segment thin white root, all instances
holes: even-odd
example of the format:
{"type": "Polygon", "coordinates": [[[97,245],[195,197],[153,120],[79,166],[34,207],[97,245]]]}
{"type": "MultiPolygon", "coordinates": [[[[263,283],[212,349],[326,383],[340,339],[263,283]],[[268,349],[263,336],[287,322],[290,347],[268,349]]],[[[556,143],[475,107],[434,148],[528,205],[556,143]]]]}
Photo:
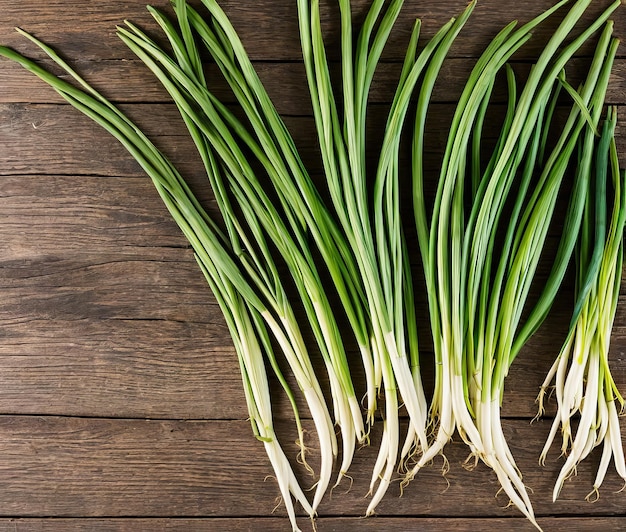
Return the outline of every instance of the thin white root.
{"type": "Polygon", "coordinates": [[[590,493],[586,495],[585,500],[590,503],[594,503],[598,501],[600,497],[600,494],[598,489],[595,485],[590,493]]]}

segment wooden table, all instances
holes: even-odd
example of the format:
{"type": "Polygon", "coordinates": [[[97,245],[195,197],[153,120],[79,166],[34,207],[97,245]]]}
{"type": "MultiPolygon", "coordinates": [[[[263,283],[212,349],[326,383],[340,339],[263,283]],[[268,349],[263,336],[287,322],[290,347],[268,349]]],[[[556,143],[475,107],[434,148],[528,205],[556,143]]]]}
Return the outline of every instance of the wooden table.
{"type": "MultiPolygon", "coordinates": [[[[41,531],[91,530],[289,530],[283,506],[277,504],[278,490],[262,446],[252,437],[236,359],[223,319],[186,242],[161,203],[149,180],[121,147],[102,130],[62,102],[54,92],[15,65],[0,61],[0,412],[0,530],[41,531]]],[[[211,201],[197,156],[172,104],[161,87],[115,36],[115,26],[127,18],[155,32],[142,0],[0,1],[0,41],[40,60],[42,55],[12,30],[19,25],[60,50],[87,78],[131,115],[175,162],[207,202],[211,201]]],[[[451,466],[446,482],[440,473],[441,460],[422,472],[401,497],[395,481],[374,518],[361,519],[380,426],[375,426],[371,448],[358,451],[351,473],[354,484],[343,483],[321,504],[318,531],[374,530],[532,530],[530,524],[497,493],[496,475],[480,464],[473,472],[462,468],[468,449],[456,438],[445,450],[451,466]]],[[[586,503],[600,454],[581,466],[556,503],[548,502],[561,461],[554,451],[543,468],[536,463],[551,420],[531,424],[538,388],[560,346],[571,303],[571,281],[547,322],[519,357],[508,379],[503,408],[505,432],[527,482],[540,524],[548,531],[626,530],[626,493],[616,493],[623,485],[611,469],[597,503],[586,503]]],[[[310,108],[300,56],[295,0],[221,1],[239,32],[309,165],[319,169],[310,108]]],[[[550,5],[551,1],[482,0],[453,48],[434,96],[429,152],[441,151],[446,125],[473,60],[499,28],[515,18],[525,21],[550,5]]],[[[372,90],[374,113],[383,117],[413,18],[422,17],[425,37],[462,9],[466,0],[407,0],[372,90]]],[[[612,346],[613,371],[620,388],[626,392],[626,300],[618,309],[612,346]]],[[[607,101],[626,106],[626,48],[621,47],[607,101]]],[[[516,69],[523,73],[556,23],[551,19],[516,59],[516,69]]],[[[584,73],[592,47],[586,46],[567,72],[575,79],[584,73]]],[[[337,39],[334,2],[322,2],[329,22],[329,43],[337,39]]],[[[291,425],[284,402],[277,402],[278,425],[290,436],[291,425]]],[[[626,164],[626,137],[623,117],[618,131],[622,165],[626,164]]],[[[617,34],[626,36],[626,7],[615,15],[617,34]]],[[[230,104],[233,100],[218,79],[216,93],[230,104]]],[[[597,13],[609,2],[597,0],[589,12],[597,13]]],[[[353,1],[357,13],[363,13],[368,1],[353,1]]],[[[167,9],[167,0],[156,0],[156,7],[167,9]]],[[[303,530],[311,529],[305,517],[301,519],[303,530]]]]}

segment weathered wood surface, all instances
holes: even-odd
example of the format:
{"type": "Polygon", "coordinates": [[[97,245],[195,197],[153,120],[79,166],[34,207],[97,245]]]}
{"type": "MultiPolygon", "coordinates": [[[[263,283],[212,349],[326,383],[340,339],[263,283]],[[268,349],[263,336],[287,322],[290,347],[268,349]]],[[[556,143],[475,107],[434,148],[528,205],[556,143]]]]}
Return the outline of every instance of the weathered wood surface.
{"type": "MultiPolygon", "coordinates": [[[[251,448],[250,426],[246,420],[222,421],[207,420],[193,421],[81,418],[49,416],[0,416],[0,490],[4,514],[26,517],[66,517],[71,514],[86,517],[197,517],[245,517],[269,514],[276,504],[276,495],[267,468],[269,463],[263,453],[251,448]]],[[[450,462],[450,471],[445,480],[441,474],[441,460],[422,471],[400,496],[399,482],[395,482],[377,510],[378,516],[463,517],[518,517],[515,510],[505,507],[507,500],[494,498],[498,484],[494,474],[481,464],[471,472],[464,468],[468,450],[462,442],[456,440],[449,445],[446,455],[450,462]]],[[[525,481],[534,491],[531,497],[538,515],[570,517],[579,513],[596,517],[623,515],[623,494],[616,492],[623,486],[619,479],[608,477],[600,502],[592,505],[583,501],[595,474],[591,462],[579,467],[578,476],[567,483],[559,500],[555,504],[540,494],[549,493],[560,462],[556,453],[551,453],[544,468],[530,467],[536,460],[536,452],[529,444],[545,437],[549,428],[547,420],[531,425],[525,420],[504,420],[504,430],[513,452],[520,464],[525,464],[525,481]]],[[[352,486],[346,480],[320,506],[320,516],[358,516],[364,514],[367,504],[366,494],[376,451],[378,429],[373,431],[371,447],[359,450],[355,456],[352,486]]],[[[290,422],[278,424],[286,449],[295,454],[290,422]]],[[[313,479],[303,474],[304,485],[313,485],[313,479]]],[[[308,460],[315,467],[316,453],[312,450],[308,460]]],[[[285,515],[280,506],[275,515],[285,515]]]]}
{"type": "MultiPolygon", "coordinates": [[[[264,450],[251,435],[236,359],[222,316],[185,242],[141,170],[112,138],[68,106],[52,91],[13,64],[0,62],[0,328],[0,516],[0,531],[113,530],[287,530],[282,506],[272,515],[278,494],[264,450]]],[[[73,3],[0,0],[0,41],[41,60],[44,56],[12,30],[19,25],[58,48],[85,76],[128,112],[182,170],[211,210],[211,199],[192,145],[165,93],[114,34],[115,26],[127,18],[154,31],[143,0],[80,0],[73,3]]],[[[379,518],[362,520],[378,431],[373,429],[373,448],[359,450],[353,466],[353,489],[341,486],[321,504],[318,530],[532,530],[527,522],[495,496],[496,477],[482,465],[470,473],[462,467],[468,451],[457,440],[448,447],[449,488],[436,465],[422,472],[400,499],[398,482],[379,506],[379,518]]],[[[547,325],[530,341],[511,371],[503,406],[505,431],[528,485],[540,524],[547,530],[620,530],[626,528],[626,499],[616,475],[611,472],[597,504],[585,503],[599,455],[581,467],[556,504],[548,501],[560,461],[554,452],[543,469],[536,462],[550,423],[546,420],[530,425],[536,392],[560,345],[571,307],[566,289],[547,325]]],[[[240,33],[313,174],[320,170],[299,48],[294,0],[229,1],[220,2],[240,33]]],[[[453,48],[435,92],[428,148],[430,166],[435,168],[455,101],[476,55],[501,26],[515,18],[523,22],[551,4],[545,1],[482,0],[453,48]]],[[[422,17],[425,38],[464,6],[466,1],[407,1],[373,87],[372,135],[379,132],[413,18],[422,17]]],[[[626,391],[626,300],[619,307],[612,342],[612,363],[617,386],[626,391]]],[[[626,51],[620,48],[607,101],[626,106],[626,51]]],[[[539,30],[516,59],[515,70],[523,76],[559,17],[539,30]]],[[[280,435],[295,456],[287,405],[275,386],[280,435]]],[[[573,82],[584,76],[592,48],[587,45],[567,70],[573,82]]],[[[330,43],[337,41],[333,2],[322,2],[330,43]]],[[[626,7],[615,14],[617,35],[626,36],[626,7]]],[[[626,164],[626,132],[621,122],[618,141],[622,164],[626,164]]],[[[234,100],[217,78],[215,92],[229,104],[234,100]]],[[[353,1],[355,16],[361,18],[368,0],[353,1]]],[[[609,2],[598,0],[589,13],[597,13],[609,2]]],[[[160,0],[152,4],[166,10],[168,1],[160,0]]]]}
{"type": "MultiPolygon", "coordinates": [[[[23,41],[11,31],[17,26],[41,36],[45,33],[47,42],[62,49],[68,56],[79,49],[83,60],[130,59],[133,55],[115,35],[116,26],[123,24],[124,19],[131,19],[135,23],[152,27],[150,15],[145,11],[146,0],[111,0],[106,2],[85,0],[76,0],[70,9],[61,1],[43,3],[31,0],[24,2],[8,2],[4,8],[0,29],[6,36],[4,42],[10,46],[23,41]]],[[[301,59],[297,22],[296,3],[284,0],[255,2],[232,0],[225,0],[220,3],[248,48],[252,59],[267,61],[297,61],[301,59]]],[[[451,52],[452,57],[476,57],[496,33],[512,20],[526,21],[554,4],[540,0],[522,2],[485,0],[478,5],[473,16],[473,23],[456,42],[451,52]]],[[[409,33],[416,17],[423,21],[422,37],[431,37],[441,25],[460,13],[467,5],[467,0],[451,0],[440,2],[430,0],[426,2],[406,2],[383,58],[388,61],[396,61],[403,55],[409,33]]],[[[338,3],[320,1],[325,27],[328,32],[327,42],[331,44],[338,41],[338,3]]],[[[548,24],[534,30],[535,37],[518,57],[535,57],[551,34],[555,24],[548,24]]],[[[581,26],[589,22],[612,2],[608,0],[597,0],[582,18],[581,26]]],[[[362,21],[370,0],[354,0],[352,4],[355,17],[362,21]]],[[[613,16],[616,26],[624,28],[626,15],[622,9],[613,16]]],[[[166,0],[157,0],[149,4],[165,11],[170,3],[166,0]]],[[[580,52],[585,55],[592,53],[593,46],[590,42],[580,52]]],[[[337,58],[339,52],[335,49],[329,56],[337,58]]],[[[194,6],[200,5],[200,0],[192,0],[194,6]]]]}
{"type": "MultiPolygon", "coordinates": [[[[134,532],[138,530],[163,530],[177,532],[204,532],[208,530],[250,532],[256,532],[261,529],[265,532],[284,532],[284,519],[269,517],[265,518],[254,517],[250,518],[182,518],[171,520],[160,518],[135,518],[131,519],[115,518],[82,520],[63,518],[40,518],[0,519],[0,532],[105,532],[134,532]]],[[[320,518],[317,522],[318,530],[325,532],[366,532],[419,530],[421,532],[440,532],[444,530],[455,530],[461,532],[472,532],[497,526],[501,530],[516,532],[528,531],[527,523],[518,518],[489,519],[479,518],[420,518],[416,517],[396,518],[384,518],[378,517],[366,520],[359,518],[320,518]]],[[[554,532],[581,532],[614,531],[622,529],[623,521],[618,516],[604,518],[589,518],[584,521],[574,518],[539,518],[539,523],[544,529],[554,532]]],[[[306,520],[301,520],[300,525],[306,529],[307,524],[306,520]]]]}

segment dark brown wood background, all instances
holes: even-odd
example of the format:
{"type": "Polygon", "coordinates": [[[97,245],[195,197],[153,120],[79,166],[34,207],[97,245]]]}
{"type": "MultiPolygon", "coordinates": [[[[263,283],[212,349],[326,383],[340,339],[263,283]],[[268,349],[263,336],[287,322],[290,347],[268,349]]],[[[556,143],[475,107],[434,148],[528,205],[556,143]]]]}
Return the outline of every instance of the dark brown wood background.
{"type": "MultiPolygon", "coordinates": [[[[123,530],[289,530],[284,508],[276,505],[278,493],[263,447],[254,439],[248,422],[236,358],[224,322],[185,241],[163,207],[148,178],[112,138],[66,104],[54,92],[15,65],[2,60],[0,76],[0,531],[123,530]]],[[[155,32],[143,0],[0,0],[0,41],[38,59],[44,56],[12,30],[19,25],[59,49],[89,80],[120,105],[153,137],[210,203],[195,151],[164,91],[115,36],[115,26],[127,18],[155,32]]],[[[400,498],[397,481],[379,507],[377,518],[364,519],[367,486],[377,444],[375,428],[372,448],[358,451],[351,473],[355,483],[341,485],[320,505],[319,531],[369,530],[532,530],[530,525],[500,497],[495,476],[482,465],[470,472],[461,467],[468,451],[457,439],[446,448],[451,467],[446,483],[437,464],[421,473],[400,498]]],[[[543,468],[536,463],[551,420],[531,424],[538,388],[561,344],[571,301],[567,283],[549,320],[521,354],[508,379],[503,408],[504,429],[527,482],[540,524],[550,531],[626,530],[626,493],[617,493],[623,483],[611,469],[597,503],[586,503],[600,455],[596,454],[568,481],[557,503],[550,502],[552,485],[562,462],[554,451],[543,468]]],[[[314,174],[320,167],[314,145],[314,131],[300,57],[295,0],[222,1],[223,7],[231,17],[314,174]]],[[[452,49],[436,91],[430,119],[429,155],[434,168],[456,98],[475,58],[494,34],[511,19],[527,20],[552,4],[549,0],[482,0],[452,49]]],[[[424,38],[464,8],[465,0],[407,0],[373,88],[373,130],[385,112],[413,18],[422,17],[424,38]]],[[[611,351],[613,374],[621,390],[626,392],[626,301],[619,303],[611,351]]],[[[522,75],[557,23],[558,16],[541,28],[514,61],[522,75]]],[[[626,106],[626,48],[621,48],[608,95],[609,102],[626,106]]],[[[585,72],[593,46],[587,45],[567,70],[574,81],[585,72]]],[[[331,44],[337,40],[336,7],[331,0],[322,2],[331,44]]],[[[283,440],[290,442],[292,426],[278,398],[276,413],[283,440]]],[[[618,134],[622,165],[626,164],[625,106],[618,134]]],[[[615,14],[617,35],[626,35],[626,7],[615,14]]],[[[369,0],[354,0],[356,17],[362,16],[369,0]]],[[[228,102],[231,97],[217,78],[214,90],[228,102]]],[[[609,3],[597,0],[586,20],[609,3]]],[[[154,5],[167,9],[168,0],[157,0],[154,5]]],[[[311,529],[305,517],[301,527],[311,529]]]]}

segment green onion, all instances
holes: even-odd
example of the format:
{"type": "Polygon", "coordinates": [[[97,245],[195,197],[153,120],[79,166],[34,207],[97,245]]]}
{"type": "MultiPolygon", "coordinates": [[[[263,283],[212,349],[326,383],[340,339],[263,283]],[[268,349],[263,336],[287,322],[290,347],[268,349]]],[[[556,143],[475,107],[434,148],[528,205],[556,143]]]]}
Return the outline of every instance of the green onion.
{"type": "Polygon", "coordinates": [[[408,412],[410,420],[409,446],[416,440],[417,447],[423,451],[429,446],[426,430],[427,406],[419,371],[417,337],[414,323],[407,324],[407,318],[414,320],[411,274],[406,257],[406,244],[401,219],[398,187],[399,175],[398,160],[399,140],[413,89],[436,51],[443,56],[473,10],[473,1],[459,19],[444,26],[416,57],[416,48],[420,25],[415,25],[404,64],[401,78],[389,115],[375,179],[372,183],[366,176],[365,143],[368,93],[374,73],[392,26],[403,2],[393,0],[383,12],[383,1],[373,1],[354,48],[350,4],[347,0],[340,2],[342,75],[341,79],[342,117],[333,90],[323,40],[318,1],[298,0],[298,7],[302,48],[328,189],[342,229],[352,248],[369,309],[374,360],[374,379],[376,388],[385,387],[385,416],[382,441],[369,488],[374,493],[366,514],[371,514],[387,489],[396,466],[399,443],[398,391],[408,412]],[[373,186],[373,201],[368,197],[373,186]]]}
{"type": "Polygon", "coordinates": [[[367,312],[364,307],[365,299],[352,254],[343,234],[336,225],[333,217],[323,203],[299,157],[294,142],[264,89],[234,29],[217,3],[208,0],[204,3],[212,17],[212,27],[187,5],[187,10],[190,22],[201,38],[206,48],[218,65],[250,121],[251,132],[238,122],[223,106],[216,104],[216,108],[224,120],[245,145],[250,148],[265,170],[294,231],[307,230],[311,235],[329,272],[359,347],[367,381],[367,414],[369,422],[373,420],[376,407],[376,392],[367,312]]]}
{"type": "MultiPolygon", "coordinates": [[[[603,444],[603,451],[592,492],[587,496],[590,500],[599,498],[599,491],[612,456],[619,475],[626,481],[626,469],[619,427],[618,410],[615,403],[619,402],[622,411],[624,402],[612,378],[608,362],[610,336],[617,306],[623,259],[623,235],[626,218],[626,176],[619,171],[614,134],[617,117],[616,108],[609,108],[600,139],[596,146],[592,135],[586,138],[583,150],[595,152],[595,202],[587,201],[585,205],[584,225],[581,229],[577,265],[577,302],[569,335],[542,387],[538,400],[541,414],[546,390],[554,379],[556,383],[554,392],[557,402],[557,412],[540,459],[543,464],[560,427],[562,436],[561,452],[567,458],[555,483],[553,498],[557,498],[566,479],[574,474],[579,463],[586,458],[595,447],[603,444]],[[606,218],[606,181],[610,169],[614,191],[613,210],[607,235],[606,218]],[[579,413],[580,418],[574,435],[572,429],[571,418],[579,413]]],[[[592,172],[590,158],[586,157],[586,172],[592,172]]],[[[597,116],[600,110],[597,106],[592,111],[597,116]]],[[[615,49],[618,41],[613,41],[615,49]]]]}
{"type": "MultiPolygon", "coordinates": [[[[563,86],[561,70],[577,48],[604,22],[620,3],[615,3],[574,40],[560,51],[560,47],[588,5],[587,0],[577,2],[563,20],[534,66],[518,99],[509,73],[509,109],[489,164],[482,175],[478,166],[479,140],[471,135],[482,125],[486,103],[491,93],[495,76],[511,55],[528,39],[530,30],[552,12],[562,6],[562,2],[515,32],[510,24],[494,40],[477,63],[461,97],[453,120],[431,221],[427,221],[420,160],[424,133],[426,91],[420,95],[414,140],[414,208],[428,291],[436,360],[436,385],[431,415],[438,428],[435,442],[407,475],[407,481],[442,450],[456,427],[475,457],[493,468],[505,492],[514,504],[538,527],[519,471],[502,433],[499,411],[505,376],[520,348],[542,321],[562,280],[580,219],[570,219],[568,227],[576,229],[564,236],[560,251],[542,297],[520,328],[520,321],[555,205],[557,194],[572,153],[589,115],[585,108],[592,92],[599,102],[606,87],[605,79],[597,81],[590,75],[585,96],[575,98],[572,115],[533,189],[528,186],[550,125],[551,92],[559,81],[563,86]],[[516,178],[520,179],[512,215],[500,230],[505,232],[504,245],[498,254],[495,247],[502,211],[516,178]],[[473,200],[469,218],[465,213],[466,185],[472,190],[473,200]],[[471,183],[464,184],[468,158],[471,162],[471,183]]],[[[612,56],[604,57],[609,40],[605,37],[599,45],[599,59],[594,63],[610,70],[612,56]]],[[[585,196],[576,194],[574,211],[579,212],[585,196]]]]}
{"type": "MultiPolygon", "coordinates": [[[[245,245],[241,253],[249,257],[254,264],[248,264],[249,274],[270,269],[264,276],[275,286],[279,283],[277,270],[264,235],[263,229],[278,248],[291,273],[327,366],[337,421],[341,428],[344,446],[343,465],[340,475],[344,474],[349,466],[354,450],[356,433],[363,440],[364,434],[362,418],[353,387],[337,326],[328,300],[321,288],[321,282],[301,229],[294,239],[275,208],[260,186],[247,160],[238,149],[226,125],[219,121],[206,89],[178,67],[159,49],[135,28],[132,33],[123,29],[118,30],[122,39],[162,81],[178,106],[203,157],[218,203],[227,222],[245,245]],[[209,146],[214,146],[225,168],[225,181],[221,180],[215,169],[209,146]],[[249,230],[244,229],[230,203],[227,189],[233,190],[233,197],[240,208],[249,230]]],[[[331,430],[321,431],[319,426],[318,435],[326,440],[320,443],[323,454],[322,471],[318,484],[313,508],[318,505],[329,481],[336,449],[331,430]]],[[[171,42],[176,40],[172,28],[168,29],[171,42]]],[[[279,298],[288,299],[283,292],[279,298]]]]}

